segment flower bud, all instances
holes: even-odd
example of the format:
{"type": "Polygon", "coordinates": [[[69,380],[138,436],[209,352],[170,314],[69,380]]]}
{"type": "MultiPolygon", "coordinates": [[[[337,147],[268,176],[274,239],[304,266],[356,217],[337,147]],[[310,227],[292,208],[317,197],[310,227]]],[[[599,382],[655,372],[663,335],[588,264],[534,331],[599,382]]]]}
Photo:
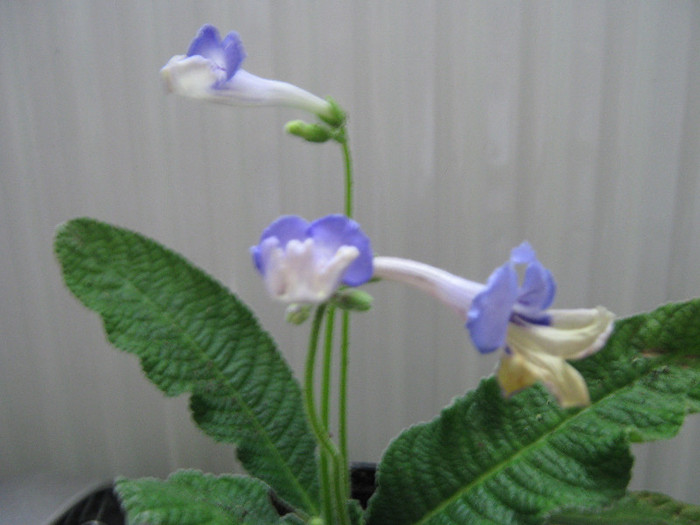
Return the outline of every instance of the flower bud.
{"type": "Polygon", "coordinates": [[[310,315],[311,311],[311,306],[306,304],[301,304],[295,303],[288,306],[286,310],[285,317],[286,322],[297,325],[300,325],[306,321],[310,315]]]}
{"type": "Polygon", "coordinates": [[[332,300],[334,305],[342,309],[352,311],[368,311],[371,307],[373,303],[373,297],[365,291],[357,289],[345,289],[338,292],[334,295],[332,300]]]}
{"type": "Polygon", "coordinates": [[[284,130],[293,135],[298,136],[310,142],[322,143],[332,138],[332,134],[329,129],[324,126],[308,123],[301,120],[295,120],[287,123],[284,130]]]}

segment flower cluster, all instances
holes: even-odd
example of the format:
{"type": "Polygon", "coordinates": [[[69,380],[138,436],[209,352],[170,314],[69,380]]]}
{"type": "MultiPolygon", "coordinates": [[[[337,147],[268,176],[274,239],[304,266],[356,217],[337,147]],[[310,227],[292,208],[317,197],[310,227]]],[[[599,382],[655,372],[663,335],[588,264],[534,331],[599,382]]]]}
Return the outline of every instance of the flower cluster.
{"type": "MultiPolygon", "coordinates": [[[[337,292],[340,286],[358,287],[374,277],[401,282],[421,289],[453,308],[464,321],[475,348],[483,354],[503,350],[496,377],[507,397],[538,381],[542,382],[564,407],[588,405],[590,401],[586,383],[577,370],[565,361],[583,358],[601,348],[611,332],[614,316],[604,308],[565,310],[550,309],[557,289],[552,275],[538,260],[531,246],[526,242],[513,249],[509,260],[494,271],[485,284],[474,282],[422,263],[405,259],[373,256],[369,239],[354,221],[343,215],[330,215],[309,223],[298,216],[282,216],[264,230],[258,245],[251,248],[254,264],[262,276],[268,291],[274,299],[306,309],[338,297],[337,292]],[[518,267],[523,267],[523,278],[519,278],[518,267]]],[[[342,125],[343,117],[337,106],[291,84],[258,77],[240,68],[246,56],[239,34],[231,31],[222,41],[216,28],[205,24],[192,42],[186,55],[176,55],[162,68],[161,74],[169,91],[188,97],[238,105],[281,105],[310,111],[335,128],[342,125]]],[[[295,121],[288,124],[287,131],[313,142],[323,142],[333,135],[329,128],[295,121]]]]}
{"type": "Polygon", "coordinates": [[[474,346],[483,354],[503,349],[497,376],[504,393],[509,396],[541,380],[564,407],[589,405],[590,401],[585,381],[578,371],[565,360],[584,358],[602,347],[611,331],[614,317],[606,308],[564,310],[550,309],[557,288],[550,273],[537,259],[534,251],[527,242],[512,250],[510,260],[493,272],[486,284],[476,283],[422,263],[400,258],[372,256],[369,240],[355,222],[341,215],[329,215],[310,224],[296,216],[284,216],[274,222],[263,232],[259,244],[251,249],[255,266],[263,276],[268,291],[275,299],[289,303],[321,303],[327,301],[341,284],[358,287],[373,277],[401,282],[418,288],[432,295],[454,309],[464,320],[474,346]],[[519,282],[517,266],[524,266],[523,279],[519,282]]]}

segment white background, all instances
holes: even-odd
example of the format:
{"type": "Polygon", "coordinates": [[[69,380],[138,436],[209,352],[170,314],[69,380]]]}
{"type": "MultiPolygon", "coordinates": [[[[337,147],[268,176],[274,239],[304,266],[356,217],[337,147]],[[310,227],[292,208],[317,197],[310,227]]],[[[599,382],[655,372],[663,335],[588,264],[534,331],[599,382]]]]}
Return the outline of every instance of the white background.
{"type": "MultiPolygon", "coordinates": [[[[83,215],[135,229],[177,250],[231,288],[255,309],[297,373],[302,369],[308,327],[285,326],[282,306],[270,302],[247,254],[264,227],[282,213],[296,213],[311,219],[342,210],[341,158],[337,146],[307,144],[282,132],[285,121],[306,116],[291,110],[210,106],[163,93],[158,71],[172,55],[184,53],[199,27],[207,22],[240,32],[249,55],[243,68],[258,75],[292,82],[322,96],[332,95],[348,110],[356,173],[356,216],[379,253],[422,260],[475,280],[484,280],[518,242],[528,239],[559,282],[558,308],[605,305],[622,317],[700,294],[700,4],[692,1],[542,2],[447,1],[277,2],[243,1],[0,2],[0,477],[47,470],[72,475],[163,475],[182,466],[220,472],[236,468],[232,449],[199,434],[189,419],[185,398],[166,399],[141,376],[136,358],[106,344],[99,319],[79,304],[64,287],[51,248],[56,224],[83,215]]],[[[446,404],[492,371],[496,356],[478,356],[461,323],[448,308],[392,283],[373,287],[376,303],[372,313],[355,316],[351,362],[351,459],[376,461],[392,436],[410,424],[431,419],[446,404]]],[[[675,440],[637,447],[633,487],[662,490],[684,500],[700,502],[698,485],[700,418],[692,416],[675,440]]]]}

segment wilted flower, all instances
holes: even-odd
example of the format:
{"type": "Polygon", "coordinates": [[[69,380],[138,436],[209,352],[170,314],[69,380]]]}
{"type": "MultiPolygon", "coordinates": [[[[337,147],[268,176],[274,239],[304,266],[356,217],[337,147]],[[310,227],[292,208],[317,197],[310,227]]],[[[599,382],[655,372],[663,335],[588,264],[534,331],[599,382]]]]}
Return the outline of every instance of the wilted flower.
{"type": "Polygon", "coordinates": [[[311,223],[297,216],[282,216],[264,230],[258,245],[251,248],[254,264],[263,277],[267,288],[272,297],[285,303],[322,303],[329,299],[341,284],[358,286],[368,281],[372,275],[372,252],[370,242],[356,222],[342,215],[328,215],[311,223]]]}
{"type": "Polygon", "coordinates": [[[283,106],[296,108],[311,112],[331,122],[339,118],[338,109],[329,102],[300,88],[289,83],[261,78],[241,69],[241,65],[246,56],[240,37],[236,32],[231,32],[221,41],[217,28],[205,24],[191,43],[186,55],[174,55],[160,71],[168,91],[185,96],[215,102],[247,106],[283,106]]]}
{"type": "Polygon", "coordinates": [[[506,395],[510,395],[540,380],[557,398],[563,407],[587,405],[591,402],[583,376],[565,360],[583,358],[600,349],[611,332],[614,315],[604,308],[564,310],[550,309],[557,288],[550,273],[537,259],[535,253],[528,243],[523,243],[512,251],[510,260],[493,272],[485,285],[467,280],[430,266],[410,260],[377,256],[374,261],[374,276],[410,284],[427,292],[454,308],[465,321],[475,347],[483,354],[504,349],[497,375],[500,384],[506,395]],[[516,269],[520,264],[525,266],[521,283],[516,269]]]}

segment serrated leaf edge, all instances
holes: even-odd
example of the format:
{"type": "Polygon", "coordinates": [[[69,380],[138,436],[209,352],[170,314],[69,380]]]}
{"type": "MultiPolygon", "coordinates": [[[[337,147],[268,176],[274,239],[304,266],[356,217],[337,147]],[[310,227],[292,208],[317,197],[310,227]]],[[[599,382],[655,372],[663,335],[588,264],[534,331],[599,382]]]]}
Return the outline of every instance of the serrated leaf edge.
{"type": "MultiPolygon", "coordinates": [[[[302,495],[305,503],[312,512],[316,513],[318,509],[307,492],[292,471],[279,450],[270,439],[265,429],[257,420],[254,414],[236,391],[230,387],[220,368],[215,365],[210,370],[215,372],[219,377],[220,385],[225,385],[228,392],[232,392],[231,397],[237,400],[239,406],[244,407],[247,417],[254,422],[256,434],[261,435],[269,445],[269,449],[273,450],[279,461],[287,472],[287,477],[297,489],[298,493],[302,495]]],[[[166,247],[154,240],[139,233],[89,218],[78,218],[62,224],[57,227],[54,244],[56,257],[61,264],[63,279],[67,286],[61,257],[58,252],[59,240],[63,236],[70,237],[70,227],[74,224],[87,222],[109,227],[142,237],[148,241],[155,243],[158,247],[174,256],[181,262],[199,271],[208,279],[228,293],[233,295],[224,285],[206,272],[196,267],[181,255],[166,247]]],[[[120,272],[114,271],[118,276],[150,304],[163,315],[163,318],[167,321],[183,335],[183,340],[191,342],[194,350],[208,362],[213,362],[207,358],[206,352],[189,335],[186,330],[169,315],[158,303],[151,300],[149,296],[130,280],[126,278],[120,272]]],[[[113,339],[110,331],[107,326],[105,317],[98,311],[90,306],[68,286],[72,294],[86,307],[97,314],[101,318],[103,327],[110,343],[121,350],[135,355],[142,364],[142,357],[136,352],[120,347],[113,339]]],[[[193,395],[199,395],[195,390],[196,381],[187,380],[188,387],[172,392],[163,392],[170,397],[186,393],[193,395]]],[[[257,320],[253,317],[257,325],[257,320]]]]}

